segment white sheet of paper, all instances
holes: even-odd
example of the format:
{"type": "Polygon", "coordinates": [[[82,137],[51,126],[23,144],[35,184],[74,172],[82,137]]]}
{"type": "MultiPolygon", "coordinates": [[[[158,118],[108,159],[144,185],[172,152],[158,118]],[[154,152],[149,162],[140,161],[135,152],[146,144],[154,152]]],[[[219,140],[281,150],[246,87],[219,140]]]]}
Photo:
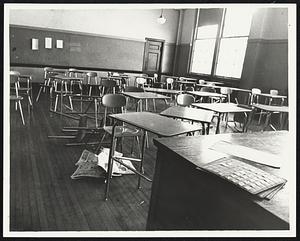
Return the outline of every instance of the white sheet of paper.
{"type": "Polygon", "coordinates": [[[210,149],[238,157],[251,161],[261,164],[277,168],[281,168],[281,160],[279,156],[266,152],[247,147],[230,143],[225,141],[219,141],[210,147],[210,149]]]}

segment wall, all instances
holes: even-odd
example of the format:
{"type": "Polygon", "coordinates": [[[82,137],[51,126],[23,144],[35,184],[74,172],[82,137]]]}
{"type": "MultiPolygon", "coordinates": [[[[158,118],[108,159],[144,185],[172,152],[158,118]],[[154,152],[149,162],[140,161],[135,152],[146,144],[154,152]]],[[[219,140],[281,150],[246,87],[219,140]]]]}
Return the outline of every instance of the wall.
{"type": "Polygon", "coordinates": [[[283,8],[271,8],[267,9],[258,9],[254,14],[245,60],[240,86],[243,88],[251,88],[256,87],[262,89],[263,92],[269,92],[270,89],[278,89],[280,94],[288,95],[288,14],[288,10],[283,8]]]}
{"type": "MultiPolygon", "coordinates": [[[[163,39],[166,41],[162,62],[162,73],[168,73],[172,72],[179,14],[179,10],[165,9],[163,15],[167,18],[167,22],[162,26],[155,21],[160,14],[160,9],[79,9],[15,9],[10,11],[10,61],[13,66],[23,66],[23,71],[29,72],[28,67],[36,67],[53,66],[66,68],[71,67],[121,71],[131,72],[142,72],[145,37],[163,39]],[[64,40],[64,49],[59,49],[53,48],[50,50],[44,48],[44,37],[52,37],[55,42],[57,38],[64,40]],[[39,51],[31,51],[31,38],[39,38],[39,51]]],[[[37,69],[31,69],[35,73],[37,69]]],[[[33,79],[39,80],[39,77],[33,79]]]]}
{"type": "Polygon", "coordinates": [[[188,72],[189,54],[191,47],[191,43],[195,21],[195,19],[197,11],[194,9],[185,9],[183,14],[182,25],[182,30],[180,38],[179,45],[177,46],[178,50],[174,72],[175,75],[182,76],[187,75],[188,72]]]}

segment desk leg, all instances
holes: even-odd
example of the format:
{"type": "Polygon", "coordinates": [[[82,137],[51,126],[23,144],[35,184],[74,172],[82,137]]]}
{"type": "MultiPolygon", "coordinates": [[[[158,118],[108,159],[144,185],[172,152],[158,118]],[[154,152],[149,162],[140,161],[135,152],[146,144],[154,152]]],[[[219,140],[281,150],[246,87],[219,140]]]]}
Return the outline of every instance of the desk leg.
{"type": "Polygon", "coordinates": [[[116,122],[113,126],[112,131],[111,148],[109,154],[108,163],[108,167],[106,175],[106,180],[105,197],[105,202],[108,198],[108,194],[109,190],[110,181],[112,174],[113,160],[112,158],[114,154],[114,151],[116,143],[115,132],[115,128],[117,124],[116,122]]]}
{"type": "MultiPolygon", "coordinates": [[[[144,130],[142,143],[141,154],[141,159],[140,168],[139,172],[142,173],[143,173],[143,163],[144,159],[145,145],[147,137],[146,133],[147,134],[146,130],[145,132],[144,130]]],[[[138,188],[139,190],[141,186],[140,185],[141,181],[141,177],[139,174],[138,181],[138,188]]]]}
{"type": "Polygon", "coordinates": [[[218,115],[217,126],[216,125],[216,130],[215,134],[219,134],[220,132],[220,125],[221,115],[221,111],[218,115]]]}
{"type": "Polygon", "coordinates": [[[95,125],[97,129],[98,127],[98,120],[97,111],[98,113],[97,106],[97,98],[94,99],[95,111],[95,125]]]}
{"type": "Polygon", "coordinates": [[[210,125],[210,123],[207,123],[207,125],[206,134],[209,135],[210,125]]]}
{"type": "Polygon", "coordinates": [[[202,127],[202,135],[205,135],[206,132],[205,125],[202,121],[201,123],[202,127]]]}
{"type": "Polygon", "coordinates": [[[271,112],[267,112],[267,114],[265,124],[263,128],[263,131],[265,131],[268,126],[269,126],[271,117],[271,112]]]}

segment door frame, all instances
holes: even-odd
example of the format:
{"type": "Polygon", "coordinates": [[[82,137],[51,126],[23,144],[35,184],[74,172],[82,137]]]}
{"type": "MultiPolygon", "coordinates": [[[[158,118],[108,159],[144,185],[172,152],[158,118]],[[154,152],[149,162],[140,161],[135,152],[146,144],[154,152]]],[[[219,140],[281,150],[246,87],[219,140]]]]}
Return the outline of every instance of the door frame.
{"type": "Polygon", "coordinates": [[[160,79],[162,63],[162,59],[164,51],[165,44],[165,40],[161,39],[150,38],[146,37],[145,40],[144,48],[143,63],[142,72],[147,74],[147,72],[145,72],[146,52],[147,48],[146,50],[146,44],[148,41],[152,41],[161,42],[162,44],[161,51],[160,49],[161,54],[160,55],[159,66],[157,74],[158,74],[158,79],[160,79]]]}

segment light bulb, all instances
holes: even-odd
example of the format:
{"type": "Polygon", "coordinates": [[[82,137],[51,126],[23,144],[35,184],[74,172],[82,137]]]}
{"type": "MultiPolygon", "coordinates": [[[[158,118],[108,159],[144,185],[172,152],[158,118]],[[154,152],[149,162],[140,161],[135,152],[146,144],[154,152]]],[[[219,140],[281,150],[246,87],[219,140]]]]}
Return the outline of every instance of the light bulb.
{"type": "Polygon", "coordinates": [[[161,15],[157,20],[158,23],[160,24],[164,24],[166,22],[166,18],[161,15]]]}

